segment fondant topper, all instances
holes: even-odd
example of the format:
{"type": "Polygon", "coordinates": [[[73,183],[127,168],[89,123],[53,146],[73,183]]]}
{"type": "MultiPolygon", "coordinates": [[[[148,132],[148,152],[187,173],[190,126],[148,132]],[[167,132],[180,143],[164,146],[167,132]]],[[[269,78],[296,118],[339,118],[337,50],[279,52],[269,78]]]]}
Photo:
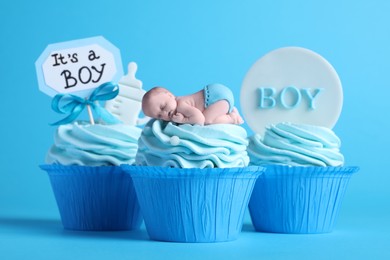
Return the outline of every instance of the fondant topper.
{"type": "Polygon", "coordinates": [[[186,123],[191,124],[205,125],[214,124],[242,124],[243,121],[237,110],[234,106],[234,98],[230,89],[221,84],[210,84],[203,89],[193,94],[179,97],[175,97],[171,92],[164,88],[160,87],[156,87],[148,91],[144,96],[142,102],[142,109],[145,115],[155,118],[182,124],[186,123]]]}
{"type": "Polygon", "coordinates": [[[107,101],[105,105],[106,109],[120,119],[124,124],[133,125],[140,125],[144,124],[148,122],[150,118],[148,117],[139,117],[141,110],[142,99],[146,91],[142,89],[142,81],[136,78],[137,66],[136,62],[130,62],[128,65],[128,73],[120,79],[118,83],[119,87],[119,94],[113,99],[107,101]]]}
{"type": "Polygon", "coordinates": [[[275,124],[285,122],[316,125],[331,128],[335,125],[341,112],[343,100],[343,94],[340,80],[334,68],[320,55],[310,50],[298,47],[286,47],[272,51],[261,58],[250,68],[243,81],[240,95],[241,107],[243,115],[250,128],[256,133],[263,134],[267,125],[275,124]]]}

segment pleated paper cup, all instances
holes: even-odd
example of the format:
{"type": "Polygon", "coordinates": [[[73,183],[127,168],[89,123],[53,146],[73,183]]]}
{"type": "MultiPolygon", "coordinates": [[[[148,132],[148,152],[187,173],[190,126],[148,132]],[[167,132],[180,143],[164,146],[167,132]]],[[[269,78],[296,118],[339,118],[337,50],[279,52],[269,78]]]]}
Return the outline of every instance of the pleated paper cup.
{"type": "Polygon", "coordinates": [[[256,231],[263,232],[308,234],[311,233],[328,233],[332,231],[349,181],[352,174],[358,171],[359,167],[309,167],[273,165],[274,166],[267,166],[265,172],[257,181],[252,194],[249,204],[249,209],[251,218],[256,231]]]}
{"type": "Polygon", "coordinates": [[[77,230],[106,231],[139,229],[142,221],[140,210],[132,180],[119,166],[101,166],[97,167],[83,166],[66,166],[52,164],[54,165],[40,165],[41,169],[47,171],[57,203],[64,229],[77,230]]]}
{"type": "Polygon", "coordinates": [[[256,180],[265,168],[259,167],[195,169],[184,169],[146,166],[124,166],[124,170],[130,173],[133,180],[148,234],[152,240],[179,242],[217,242],[236,240],[242,228],[244,214],[256,180]]]}

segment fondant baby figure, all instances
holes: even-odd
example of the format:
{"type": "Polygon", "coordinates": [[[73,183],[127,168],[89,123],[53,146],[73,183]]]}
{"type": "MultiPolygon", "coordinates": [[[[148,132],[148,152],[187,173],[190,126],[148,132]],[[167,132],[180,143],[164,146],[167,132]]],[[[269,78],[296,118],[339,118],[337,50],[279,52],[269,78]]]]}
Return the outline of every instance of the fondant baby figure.
{"type": "Polygon", "coordinates": [[[166,89],[161,87],[156,87],[148,91],[144,96],[142,102],[142,107],[144,114],[150,117],[182,124],[186,123],[191,124],[205,125],[214,124],[242,124],[243,120],[234,106],[234,99],[233,94],[229,88],[221,84],[210,84],[203,89],[191,95],[176,97],[166,89]]]}

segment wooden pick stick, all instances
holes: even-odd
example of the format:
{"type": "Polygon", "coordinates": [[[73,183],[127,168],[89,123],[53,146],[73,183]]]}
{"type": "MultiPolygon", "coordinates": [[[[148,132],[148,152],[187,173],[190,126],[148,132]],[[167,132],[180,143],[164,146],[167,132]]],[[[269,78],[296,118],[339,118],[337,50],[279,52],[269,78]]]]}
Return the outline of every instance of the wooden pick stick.
{"type": "Polygon", "coordinates": [[[91,125],[94,125],[95,123],[92,112],[90,105],[87,105],[87,109],[91,125]]]}

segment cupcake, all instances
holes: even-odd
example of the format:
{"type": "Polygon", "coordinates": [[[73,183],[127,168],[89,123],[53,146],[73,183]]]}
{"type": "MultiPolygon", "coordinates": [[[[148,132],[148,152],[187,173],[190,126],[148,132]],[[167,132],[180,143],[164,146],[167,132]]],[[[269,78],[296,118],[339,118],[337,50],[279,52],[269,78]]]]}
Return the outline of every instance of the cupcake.
{"type": "Polygon", "coordinates": [[[63,115],[63,118],[50,125],[57,126],[54,143],[47,155],[45,164],[40,167],[48,172],[64,228],[76,230],[126,230],[138,228],[142,221],[131,177],[122,171],[120,164],[133,164],[138,146],[137,142],[142,130],[135,125],[142,123],[138,116],[143,95],[142,82],[136,78],[137,65],[132,61],[128,66],[129,72],[124,76],[119,49],[102,37],[93,37],[51,44],[42,53],[35,63],[40,91],[52,98],[51,107],[53,111],[63,115]],[[85,122],[83,117],[87,115],[89,120],[85,122]],[[68,54],[71,48],[73,55],[68,54]],[[57,61],[57,54],[61,61],[57,61]]]}
{"type": "Polygon", "coordinates": [[[58,126],[55,136],[55,140],[46,157],[46,164],[40,167],[48,173],[59,210],[64,228],[74,230],[129,230],[139,228],[142,220],[139,206],[130,176],[122,171],[120,164],[133,164],[138,146],[137,142],[141,132],[141,128],[122,124],[91,124],[81,121],[58,126]]]}
{"type": "Polygon", "coordinates": [[[244,77],[241,89],[241,108],[246,121],[254,134],[250,137],[248,151],[250,158],[250,165],[265,166],[266,170],[256,183],[249,204],[249,212],[256,231],[283,233],[324,233],[332,231],[350,177],[359,168],[344,166],[344,157],[340,152],[341,141],[332,130],[340,116],[343,104],[343,91],[340,79],[336,71],[328,61],[316,52],[300,47],[283,47],[269,52],[255,62],[244,77]]]}
{"type": "Polygon", "coordinates": [[[246,131],[240,126],[232,124],[220,124],[202,125],[179,124],[153,119],[144,128],[140,138],[136,161],[137,166],[124,166],[125,170],[129,172],[133,180],[148,234],[152,240],[182,242],[215,242],[228,241],[237,239],[242,227],[243,218],[255,181],[262,171],[262,167],[247,167],[249,160],[246,149],[248,143],[246,131]]]}
{"type": "Polygon", "coordinates": [[[248,149],[251,165],[258,165],[265,166],[266,170],[256,183],[249,204],[249,212],[256,231],[282,233],[326,233],[332,231],[350,178],[358,169],[357,167],[344,167],[344,157],[340,152],[341,141],[330,128],[303,124],[283,123],[268,126],[263,136],[256,134],[251,137],[248,149]]]}

